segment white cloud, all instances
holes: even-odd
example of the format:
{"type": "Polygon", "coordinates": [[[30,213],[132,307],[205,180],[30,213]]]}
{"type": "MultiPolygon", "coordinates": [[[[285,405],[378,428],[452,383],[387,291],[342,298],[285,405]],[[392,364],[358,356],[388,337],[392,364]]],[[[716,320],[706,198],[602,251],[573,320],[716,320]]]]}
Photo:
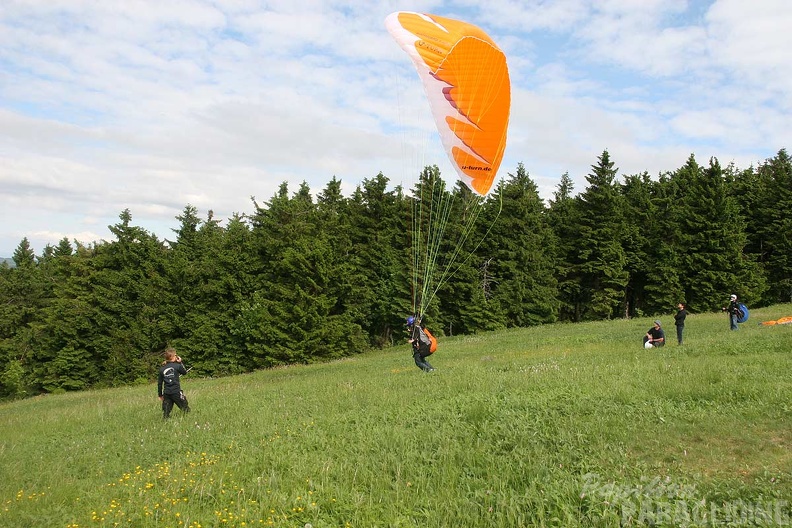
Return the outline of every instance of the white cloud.
{"type": "Polygon", "coordinates": [[[760,91],[760,97],[771,91],[774,96],[780,96],[777,102],[788,111],[792,106],[792,99],[788,96],[792,90],[792,77],[784,69],[788,70],[788,50],[792,48],[792,34],[789,30],[792,25],[792,4],[783,0],[764,0],[760,2],[748,3],[737,0],[718,0],[707,13],[710,54],[717,65],[722,67],[738,81],[760,91]]]}
{"type": "Polygon", "coordinates": [[[383,27],[384,16],[397,9],[424,11],[475,21],[486,28],[507,53],[513,84],[513,109],[503,175],[522,161],[548,198],[562,173],[569,171],[579,191],[595,159],[606,147],[623,174],[674,170],[692,153],[703,159],[715,156],[749,165],[788,145],[792,79],[787,67],[792,7],[787,1],[577,0],[410,1],[372,3],[367,0],[199,0],[104,2],[89,0],[30,0],[5,3],[0,13],[0,256],[9,255],[25,235],[38,251],[61,238],[111,237],[106,228],[128,207],[134,222],[166,238],[176,226],[175,218],[188,203],[222,218],[252,210],[250,196],[265,203],[285,180],[293,191],[304,180],[316,194],[336,175],[347,190],[382,171],[398,183],[424,161],[441,164],[425,102],[416,98],[417,76],[383,27]],[[432,151],[411,155],[404,152],[412,141],[432,151]],[[417,128],[403,137],[405,124],[417,128]]]}

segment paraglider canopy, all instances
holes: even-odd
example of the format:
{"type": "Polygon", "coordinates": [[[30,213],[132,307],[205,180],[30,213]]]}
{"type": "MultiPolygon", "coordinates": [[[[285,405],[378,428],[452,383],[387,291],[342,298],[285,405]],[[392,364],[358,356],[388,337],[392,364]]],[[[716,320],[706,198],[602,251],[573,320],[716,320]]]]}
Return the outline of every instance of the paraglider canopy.
{"type": "Polygon", "coordinates": [[[434,15],[409,12],[396,12],[386,17],[386,28],[411,58],[422,80],[443,145],[459,177],[475,193],[483,197],[490,191],[504,154],[510,107],[510,84],[505,55],[484,31],[472,24],[434,15]]]}
{"type": "Polygon", "coordinates": [[[510,85],[505,55],[485,32],[473,24],[435,15],[410,12],[395,12],[385,19],[386,28],[410,58],[421,79],[441,141],[452,166],[463,184],[452,192],[448,192],[436,166],[424,170],[414,190],[410,235],[412,239],[412,287],[414,324],[420,324],[423,315],[442,285],[458,270],[457,257],[464,262],[474,254],[467,245],[468,238],[475,230],[476,221],[484,209],[504,154],[510,107],[510,85]],[[457,241],[445,239],[446,229],[453,220],[457,222],[453,230],[457,241]]]}

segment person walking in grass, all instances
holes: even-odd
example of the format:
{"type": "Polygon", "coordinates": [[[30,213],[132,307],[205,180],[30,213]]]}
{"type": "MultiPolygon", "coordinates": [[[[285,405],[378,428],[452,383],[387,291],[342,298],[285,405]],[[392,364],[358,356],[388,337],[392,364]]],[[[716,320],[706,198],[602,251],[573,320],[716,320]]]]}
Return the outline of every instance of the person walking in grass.
{"type": "Polygon", "coordinates": [[[157,386],[158,396],[162,403],[163,419],[169,418],[171,412],[174,404],[186,413],[191,411],[186,397],[180,386],[180,375],[186,375],[187,371],[180,357],[173,348],[167,348],[164,352],[165,359],[159,370],[157,386]]]}
{"type": "Polygon", "coordinates": [[[665,342],[665,335],[659,320],[655,320],[653,327],[648,330],[643,339],[644,345],[645,348],[660,347],[664,346],[665,342]]]}
{"type": "Polygon", "coordinates": [[[412,347],[414,361],[417,367],[426,372],[433,372],[435,369],[428,362],[426,358],[432,353],[430,349],[430,341],[421,327],[420,321],[413,316],[407,317],[407,325],[410,336],[408,340],[412,347]]]}
{"type": "Polygon", "coordinates": [[[730,301],[728,306],[721,309],[729,314],[730,326],[730,330],[734,331],[739,329],[738,324],[738,320],[741,315],[737,295],[733,293],[730,297],[730,301]]]}
{"type": "Polygon", "coordinates": [[[685,320],[688,313],[686,309],[685,303],[680,302],[677,306],[678,310],[674,317],[678,341],[678,345],[683,345],[683,332],[685,324],[685,320]]]}

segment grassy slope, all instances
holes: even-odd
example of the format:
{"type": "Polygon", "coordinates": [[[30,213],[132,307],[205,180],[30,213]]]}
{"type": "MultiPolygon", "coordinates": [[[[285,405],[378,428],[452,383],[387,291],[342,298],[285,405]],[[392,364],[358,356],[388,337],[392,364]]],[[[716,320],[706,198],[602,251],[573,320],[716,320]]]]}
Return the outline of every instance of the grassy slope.
{"type": "MultiPolygon", "coordinates": [[[[441,350],[431,359],[438,372],[426,375],[413,366],[407,345],[328,364],[275,369],[232,378],[200,379],[193,373],[182,381],[194,412],[162,422],[154,385],[43,397],[0,405],[0,526],[307,526],[588,526],[642,525],[651,521],[680,526],[679,519],[659,518],[665,504],[706,504],[710,517],[692,517],[691,526],[727,520],[734,504],[772,504],[778,512],[773,519],[789,520],[792,484],[792,326],[761,328],[755,323],[792,314],[792,304],[754,311],[739,332],[729,332],[725,314],[690,315],[684,347],[676,347],[671,317],[665,317],[670,345],[646,352],[639,343],[650,319],[549,326],[441,340],[441,350]]],[[[762,520],[750,512],[745,525],[762,520]]]]}

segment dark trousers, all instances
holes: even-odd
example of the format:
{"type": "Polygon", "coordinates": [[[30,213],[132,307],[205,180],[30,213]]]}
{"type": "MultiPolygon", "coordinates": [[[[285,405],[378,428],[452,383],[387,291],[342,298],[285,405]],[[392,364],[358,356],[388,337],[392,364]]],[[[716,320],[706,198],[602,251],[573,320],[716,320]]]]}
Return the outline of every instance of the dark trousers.
{"type": "Polygon", "coordinates": [[[420,351],[415,351],[413,355],[416,366],[417,366],[423,370],[428,372],[434,370],[432,366],[426,360],[426,356],[421,355],[420,351]]]}
{"type": "Polygon", "coordinates": [[[683,342],[683,335],[684,325],[677,325],[676,328],[678,343],[680,346],[683,342]]]}
{"type": "Polygon", "coordinates": [[[169,418],[171,412],[173,408],[174,404],[185,413],[190,411],[189,405],[186,397],[183,391],[181,391],[177,394],[163,394],[162,406],[163,414],[163,418],[169,418]]]}

